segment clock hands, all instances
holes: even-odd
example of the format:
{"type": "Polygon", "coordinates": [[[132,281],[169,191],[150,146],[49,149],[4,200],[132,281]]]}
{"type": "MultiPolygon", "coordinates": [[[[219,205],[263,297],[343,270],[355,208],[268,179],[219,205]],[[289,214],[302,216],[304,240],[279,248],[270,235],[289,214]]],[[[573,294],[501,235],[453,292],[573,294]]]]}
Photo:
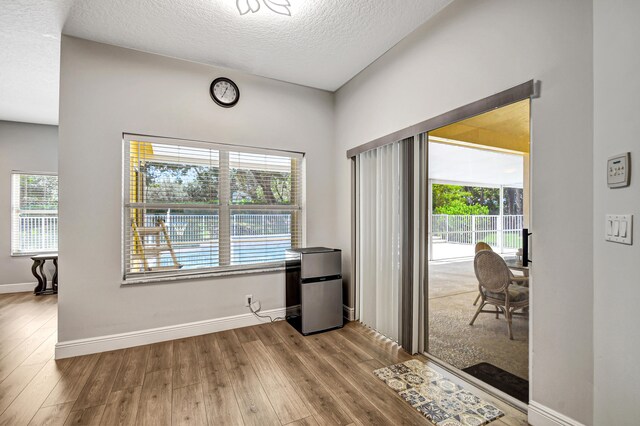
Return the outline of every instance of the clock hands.
{"type": "Polygon", "coordinates": [[[216,79],[212,82],[209,90],[212,98],[217,104],[223,107],[231,107],[237,104],[240,93],[236,85],[231,80],[221,77],[216,79]]]}

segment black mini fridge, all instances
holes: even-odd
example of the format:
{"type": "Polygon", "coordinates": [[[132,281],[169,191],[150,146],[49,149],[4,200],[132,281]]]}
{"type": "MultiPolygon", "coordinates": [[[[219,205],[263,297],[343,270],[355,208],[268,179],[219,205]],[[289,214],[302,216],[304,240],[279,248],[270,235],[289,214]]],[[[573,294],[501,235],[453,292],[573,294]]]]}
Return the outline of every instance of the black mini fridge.
{"type": "Polygon", "coordinates": [[[286,313],[287,321],[303,335],[329,330],[343,326],[342,278],[341,273],[341,250],[322,247],[306,248],[286,250],[286,313]]]}

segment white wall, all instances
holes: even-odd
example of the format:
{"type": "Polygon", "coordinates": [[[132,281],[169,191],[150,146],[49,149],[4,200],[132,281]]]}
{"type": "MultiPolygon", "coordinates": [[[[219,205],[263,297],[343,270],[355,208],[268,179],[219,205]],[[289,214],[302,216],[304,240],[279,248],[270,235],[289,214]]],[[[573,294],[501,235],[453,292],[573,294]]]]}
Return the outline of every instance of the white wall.
{"type": "Polygon", "coordinates": [[[458,0],[391,50],[338,91],[336,96],[337,228],[338,245],[346,250],[350,247],[350,187],[350,166],[344,152],[348,149],[534,78],[542,81],[542,97],[533,101],[532,112],[533,133],[532,220],[534,255],[532,293],[532,346],[532,401],[588,425],[592,424],[593,354],[593,276],[591,267],[593,230],[592,106],[592,4],[583,0],[519,2],[502,0],[468,1],[458,0]]]}
{"type": "Polygon", "coordinates": [[[640,278],[637,267],[640,256],[640,243],[638,229],[634,231],[634,246],[626,246],[605,242],[605,213],[634,213],[635,228],[640,227],[640,181],[638,177],[640,160],[640,121],[637,116],[640,96],[640,58],[637,45],[640,38],[640,28],[637,22],[640,15],[640,2],[633,0],[594,0],[594,7],[594,253],[594,352],[595,364],[594,423],[598,425],[610,424],[621,425],[638,424],[637,405],[640,392],[640,344],[636,327],[640,319],[640,278]],[[627,151],[631,151],[632,161],[631,187],[608,190],[606,183],[606,161],[608,157],[627,151]]]}
{"type": "Polygon", "coordinates": [[[33,290],[36,284],[36,280],[31,273],[32,262],[28,256],[11,256],[11,172],[16,171],[56,173],[58,168],[58,130],[56,126],[52,126],[4,121],[0,121],[0,259],[0,292],[21,291],[33,290]]]}
{"type": "Polygon", "coordinates": [[[127,132],[301,151],[307,153],[307,242],[314,245],[332,245],[335,216],[333,158],[333,99],[330,93],[231,71],[63,36],[62,40],[60,110],[60,246],[59,341],[65,341],[147,329],[248,313],[244,305],[244,294],[253,294],[266,310],[284,306],[284,274],[278,273],[184,281],[177,283],[121,287],[122,132],[127,132]],[[212,79],[222,75],[234,79],[242,92],[239,104],[231,109],[220,108],[211,100],[208,90],[212,79]]]}

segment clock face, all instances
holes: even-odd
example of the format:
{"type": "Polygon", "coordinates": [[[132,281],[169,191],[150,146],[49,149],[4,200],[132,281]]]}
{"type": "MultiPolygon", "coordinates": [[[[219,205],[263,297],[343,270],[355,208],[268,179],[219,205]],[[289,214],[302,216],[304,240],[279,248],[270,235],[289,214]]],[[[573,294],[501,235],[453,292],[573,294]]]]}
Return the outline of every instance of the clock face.
{"type": "Polygon", "coordinates": [[[210,93],[214,101],[219,105],[225,107],[232,107],[238,102],[240,94],[237,85],[229,79],[225,78],[217,78],[212,83],[210,87],[210,93]]]}

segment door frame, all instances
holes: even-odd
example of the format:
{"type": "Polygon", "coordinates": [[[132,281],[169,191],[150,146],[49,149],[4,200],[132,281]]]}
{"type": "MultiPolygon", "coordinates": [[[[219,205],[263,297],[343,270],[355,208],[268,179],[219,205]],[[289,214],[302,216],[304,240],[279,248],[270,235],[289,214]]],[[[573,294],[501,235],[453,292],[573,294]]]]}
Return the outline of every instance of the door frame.
{"type": "MultiPolygon", "coordinates": [[[[412,306],[414,322],[411,345],[404,348],[410,353],[426,353],[428,308],[428,224],[419,218],[425,217],[428,197],[426,185],[421,184],[424,179],[428,179],[428,133],[436,129],[527,99],[534,99],[540,96],[541,82],[533,79],[487,97],[465,105],[350,149],[346,153],[348,159],[352,160],[352,207],[351,211],[352,233],[352,279],[354,283],[350,290],[353,296],[359,293],[356,265],[357,261],[357,189],[355,163],[355,157],[359,154],[401,140],[412,138],[414,144],[412,164],[415,171],[413,188],[414,208],[414,219],[409,231],[419,237],[414,239],[413,261],[410,266],[413,272],[413,289],[412,306]]],[[[532,346],[532,326],[529,327],[529,357],[531,360],[532,346]]],[[[528,172],[530,176],[533,167],[532,158],[530,155],[528,172]]],[[[354,296],[354,311],[358,312],[358,298],[354,296]]],[[[532,141],[531,124],[532,120],[530,106],[530,144],[532,141]]],[[[530,314],[530,324],[533,323],[532,308],[530,314]]],[[[532,222],[530,210],[529,215],[530,227],[532,222]]],[[[529,362],[529,369],[531,377],[531,362],[529,362]]]]}
{"type": "Polygon", "coordinates": [[[349,160],[361,153],[392,143],[406,139],[416,137],[434,130],[493,110],[502,107],[527,99],[531,99],[539,97],[541,82],[533,79],[526,82],[500,92],[428,119],[398,131],[394,132],[348,150],[346,155],[349,160]]]}

